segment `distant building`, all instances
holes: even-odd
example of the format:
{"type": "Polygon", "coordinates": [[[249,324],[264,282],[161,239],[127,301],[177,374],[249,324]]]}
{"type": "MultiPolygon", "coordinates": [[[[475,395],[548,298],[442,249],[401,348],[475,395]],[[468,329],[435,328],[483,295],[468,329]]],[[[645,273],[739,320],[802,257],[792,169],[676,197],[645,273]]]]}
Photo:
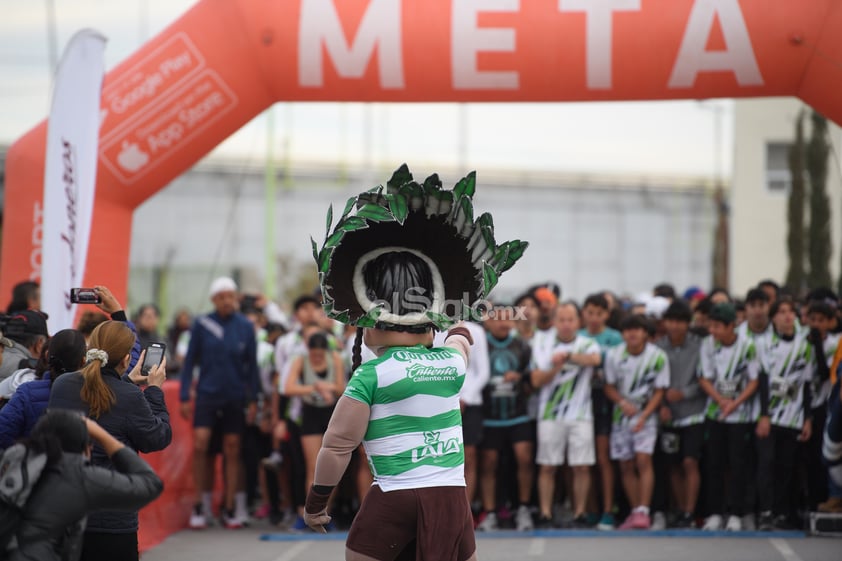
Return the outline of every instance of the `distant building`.
{"type": "MultiPolygon", "coordinates": [[[[734,168],[730,198],[730,264],[731,288],[735,295],[743,295],[761,279],[770,278],[783,284],[789,265],[787,242],[788,227],[787,214],[788,198],[791,181],[788,159],[789,146],[794,142],[796,118],[800,111],[807,110],[804,129],[807,142],[812,129],[809,117],[810,108],[795,98],[736,99],[734,110],[734,168]]],[[[830,202],[832,246],[831,273],[835,279],[839,277],[842,245],[842,179],[840,175],[839,151],[842,146],[842,130],[831,123],[830,133],[833,150],[830,156],[827,190],[830,202]]],[[[809,187],[806,197],[805,225],[809,223],[809,187]]]]}
{"type": "MultiPolygon", "coordinates": [[[[691,285],[708,285],[710,277],[714,219],[711,191],[695,179],[656,180],[651,178],[548,175],[525,172],[505,173],[479,170],[476,211],[493,213],[497,240],[522,239],[531,242],[524,258],[502,280],[495,292],[498,298],[510,298],[531,284],[553,280],[561,283],[565,297],[582,298],[594,290],[609,289],[634,295],[667,280],[681,290],[691,285]]],[[[134,221],[131,252],[130,301],[159,300],[196,309],[206,307],[205,291],[213,276],[225,273],[237,276],[245,290],[260,290],[263,285],[265,204],[263,170],[229,162],[205,160],[138,208],[134,221]]],[[[325,214],[331,201],[337,218],[349,197],[388,179],[392,170],[344,170],[337,167],[296,168],[289,180],[279,179],[275,215],[276,295],[289,297],[292,291],[316,284],[310,236],[321,246],[325,235],[325,214]]],[[[449,188],[459,179],[456,172],[443,171],[443,184],[449,188]]],[[[433,170],[416,168],[416,180],[433,170]]]]}

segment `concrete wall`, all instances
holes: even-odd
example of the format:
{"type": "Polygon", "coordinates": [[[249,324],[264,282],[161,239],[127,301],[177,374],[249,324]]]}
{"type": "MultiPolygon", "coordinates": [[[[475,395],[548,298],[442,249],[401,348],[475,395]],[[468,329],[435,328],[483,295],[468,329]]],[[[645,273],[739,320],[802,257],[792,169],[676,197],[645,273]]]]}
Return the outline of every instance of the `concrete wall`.
{"type": "MultiPolygon", "coordinates": [[[[734,110],[735,152],[730,204],[731,249],[730,258],[731,289],[736,294],[743,294],[761,279],[770,278],[783,284],[789,264],[786,242],[788,230],[787,223],[788,192],[769,192],[766,180],[766,146],[768,142],[794,142],[796,116],[803,109],[810,109],[795,98],[737,99],[734,110]]],[[[838,279],[842,236],[842,222],[839,215],[842,210],[842,186],[838,159],[831,153],[829,164],[828,193],[830,198],[832,243],[831,272],[838,279]]],[[[842,132],[837,126],[831,124],[831,139],[836,150],[841,146],[842,132]]],[[[805,122],[805,136],[809,139],[811,128],[809,118],[805,122]]]]}

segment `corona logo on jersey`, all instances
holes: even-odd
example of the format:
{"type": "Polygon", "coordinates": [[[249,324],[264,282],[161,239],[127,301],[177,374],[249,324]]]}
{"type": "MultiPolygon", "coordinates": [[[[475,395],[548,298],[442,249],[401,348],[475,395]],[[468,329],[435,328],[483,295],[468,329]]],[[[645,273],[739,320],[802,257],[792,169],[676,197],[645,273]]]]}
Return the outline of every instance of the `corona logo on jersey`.
{"type": "MultiPolygon", "coordinates": [[[[276,0],[272,2],[203,0],[107,74],[102,93],[96,199],[85,285],[108,284],[124,301],[133,209],[193,165],[219,143],[276,101],[453,102],[485,101],[524,102],[778,96],[796,95],[837,123],[842,122],[842,63],[842,3],[837,0],[324,0],[276,0]]],[[[14,283],[41,275],[45,123],[41,123],[11,146],[6,162],[4,230],[15,234],[3,236],[0,293],[7,295],[14,283]]]]}

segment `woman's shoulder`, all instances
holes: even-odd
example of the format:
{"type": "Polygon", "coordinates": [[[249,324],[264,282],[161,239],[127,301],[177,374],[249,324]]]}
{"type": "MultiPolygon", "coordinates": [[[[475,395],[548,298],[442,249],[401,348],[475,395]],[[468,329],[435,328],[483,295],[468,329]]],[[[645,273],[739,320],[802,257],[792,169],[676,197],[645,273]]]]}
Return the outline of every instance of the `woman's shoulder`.
{"type": "Polygon", "coordinates": [[[51,394],[66,392],[72,392],[74,391],[78,393],[78,387],[82,385],[83,379],[81,372],[71,372],[63,374],[54,380],[51,386],[51,394]]]}

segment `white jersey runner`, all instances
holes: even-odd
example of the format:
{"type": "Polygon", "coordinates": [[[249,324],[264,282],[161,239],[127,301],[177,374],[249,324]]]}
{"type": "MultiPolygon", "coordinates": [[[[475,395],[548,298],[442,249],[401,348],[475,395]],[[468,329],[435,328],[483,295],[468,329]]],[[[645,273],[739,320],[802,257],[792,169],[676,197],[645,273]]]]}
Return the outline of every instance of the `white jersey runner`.
{"type": "Polygon", "coordinates": [[[380,357],[365,363],[356,369],[343,395],[370,405],[370,417],[363,443],[375,483],[385,492],[394,490],[444,486],[465,486],[464,471],[464,455],[459,393],[465,379],[466,365],[461,353],[450,347],[435,347],[431,350],[420,345],[413,347],[391,347],[380,357]]]}
{"type": "MultiPolygon", "coordinates": [[[[668,360],[665,353],[658,347],[651,343],[646,343],[643,352],[637,355],[629,353],[624,343],[608,351],[605,362],[606,383],[614,386],[626,401],[632,402],[641,412],[646,406],[656,389],[665,389],[669,387],[670,381],[670,373],[668,360]]],[[[636,417],[626,417],[619,406],[615,404],[613,415],[613,425],[618,426],[629,425],[636,417]]],[[[647,425],[657,426],[657,414],[651,414],[646,421],[647,425]]]]}
{"type": "MultiPolygon", "coordinates": [[[[821,407],[826,407],[831,391],[831,383],[829,378],[822,383],[816,375],[813,379],[812,392],[812,402],[811,407],[814,409],[821,407]]],[[[824,354],[828,369],[832,366],[833,360],[840,341],[840,333],[828,334],[823,341],[824,354]]]]}
{"type": "MultiPolygon", "coordinates": [[[[539,420],[592,421],[591,381],[593,373],[593,367],[586,367],[567,362],[549,383],[540,388],[539,399],[539,420]]],[[[557,341],[556,346],[552,349],[551,356],[561,353],[594,355],[600,356],[600,349],[596,342],[589,338],[578,335],[570,342],[557,341]]]]}
{"type": "MultiPolygon", "coordinates": [[[[736,341],[729,347],[714,340],[713,336],[707,336],[702,344],[700,355],[699,375],[712,383],[719,394],[726,398],[733,399],[739,396],[750,381],[758,379],[760,365],[754,339],[737,331],[736,341]]],[[[754,406],[750,399],[740,405],[725,419],[719,419],[720,408],[718,404],[709,396],[705,415],[711,419],[731,424],[752,422],[755,418],[754,406]]]]}
{"type": "Polygon", "coordinates": [[[789,342],[776,334],[772,335],[769,346],[760,356],[760,361],[769,378],[769,416],[773,425],[801,430],[804,419],[804,389],[806,384],[811,384],[815,375],[815,355],[812,345],[807,339],[809,333],[804,330],[798,330],[789,342]]]}

